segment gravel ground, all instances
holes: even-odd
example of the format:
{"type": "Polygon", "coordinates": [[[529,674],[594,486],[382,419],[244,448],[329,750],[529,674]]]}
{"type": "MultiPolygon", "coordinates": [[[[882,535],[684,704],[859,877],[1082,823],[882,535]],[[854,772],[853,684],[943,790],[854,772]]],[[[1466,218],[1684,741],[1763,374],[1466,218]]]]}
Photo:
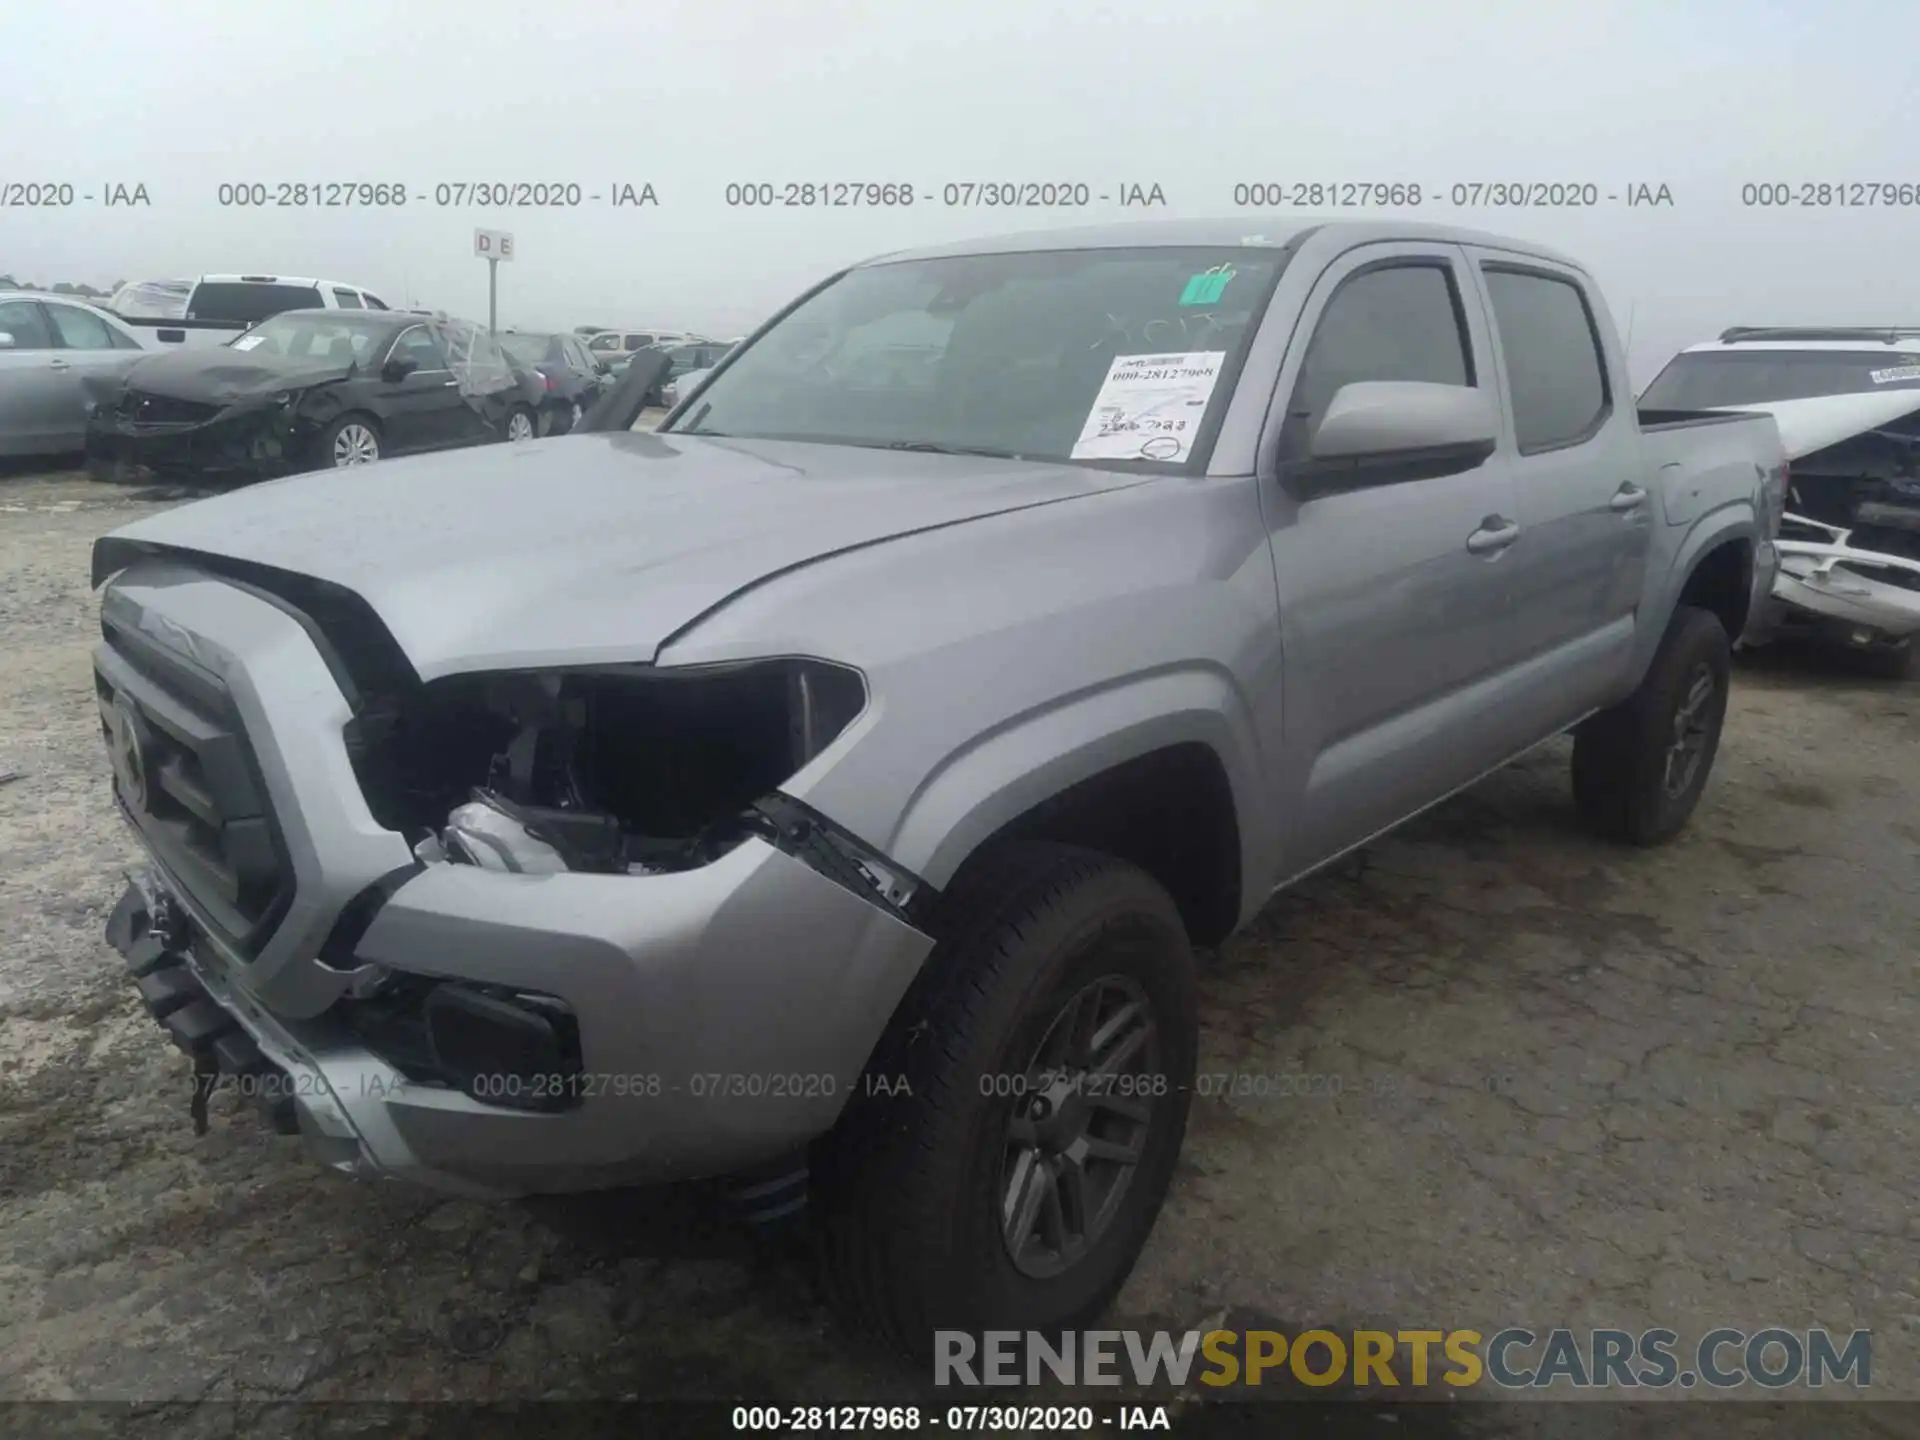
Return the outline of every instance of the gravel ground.
{"type": "MultiPolygon", "coordinates": [[[[1666,850],[1630,853],[1591,841],[1574,825],[1559,742],[1282,898],[1205,966],[1202,1071],[1332,1080],[1258,1082],[1262,1096],[1196,1102],[1183,1165],[1164,1216],[1110,1323],[1119,1326],[1507,1327],[1872,1328],[1874,1394],[1920,1399],[1920,1219],[1914,1215],[1920,841],[1919,684],[1875,681],[1811,656],[1764,656],[1741,664],[1716,776],[1689,832],[1666,850]]],[[[92,538],[169,500],[61,476],[15,476],[0,481],[0,775],[0,887],[12,941],[0,958],[0,1398],[174,1401],[678,1396],[879,1401],[915,1397],[920,1383],[835,1330],[795,1250],[754,1242],[719,1222],[698,1189],[486,1207],[323,1173],[222,1095],[206,1138],[190,1132],[184,1062],[141,1011],[100,931],[134,850],[111,812],[86,661],[96,622],[85,576],[92,538]]]]}

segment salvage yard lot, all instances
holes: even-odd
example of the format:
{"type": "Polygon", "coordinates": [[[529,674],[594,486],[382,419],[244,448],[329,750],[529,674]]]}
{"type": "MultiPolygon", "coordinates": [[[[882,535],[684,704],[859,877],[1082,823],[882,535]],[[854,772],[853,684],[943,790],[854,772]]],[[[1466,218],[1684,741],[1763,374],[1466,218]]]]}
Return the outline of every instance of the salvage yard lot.
{"type": "MultiPolygon", "coordinates": [[[[1741,664],[1715,776],[1689,831],[1664,851],[1626,852],[1592,840],[1574,823],[1561,741],[1271,904],[1250,930],[1204,961],[1202,1072],[1245,1076],[1243,1098],[1196,1100],[1184,1160],[1165,1214],[1110,1323],[1142,1327],[1621,1328],[1872,1328],[1874,1393],[1920,1398],[1920,1158],[1913,1107],[1920,1064],[1920,683],[1875,681],[1821,658],[1783,654],[1741,664]]],[[[918,1384],[836,1330],[795,1253],[749,1243],[695,1190],[487,1207],[321,1172],[224,1095],[204,1139],[188,1126],[186,1064],[145,1017],[100,931],[135,849],[111,812],[86,655],[97,632],[86,570],[94,536],[173,501],[63,475],[0,478],[0,773],[23,772],[0,790],[0,897],[9,943],[0,959],[0,1398],[267,1399],[700,1395],[748,1400],[912,1398],[918,1384]]]]}

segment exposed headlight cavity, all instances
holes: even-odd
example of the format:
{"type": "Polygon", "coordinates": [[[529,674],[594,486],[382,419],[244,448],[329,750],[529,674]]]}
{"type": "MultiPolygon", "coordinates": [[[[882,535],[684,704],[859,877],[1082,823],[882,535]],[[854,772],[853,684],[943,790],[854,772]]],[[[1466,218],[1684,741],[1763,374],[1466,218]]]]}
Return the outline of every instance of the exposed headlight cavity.
{"type": "Polygon", "coordinates": [[[639,666],[449,677],[370,703],[348,728],[347,743],[374,817],[426,848],[423,855],[512,870],[582,869],[609,872],[672,870],[706,863],[745,836],[750,806],[782,785],[833,742],[866,706],[866,690],[859,672],[821,660],[786,658],[670,670],[639,666]]]}

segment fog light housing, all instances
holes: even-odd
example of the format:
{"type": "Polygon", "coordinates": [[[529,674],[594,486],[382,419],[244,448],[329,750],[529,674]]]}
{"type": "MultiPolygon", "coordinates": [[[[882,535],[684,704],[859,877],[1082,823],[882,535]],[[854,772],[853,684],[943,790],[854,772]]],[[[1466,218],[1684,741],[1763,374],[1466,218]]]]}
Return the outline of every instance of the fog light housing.
{"type": "Polygon", "coordinates": [[[538,1112],[566,1109],[577,1102],[581,1067],[576,1024],[563,1003],[545,997],[492,994],[454,984],[441,984],[428,993],[421,1009],[434,1068],[445,1081],[481,1103],[538,1112]]]}

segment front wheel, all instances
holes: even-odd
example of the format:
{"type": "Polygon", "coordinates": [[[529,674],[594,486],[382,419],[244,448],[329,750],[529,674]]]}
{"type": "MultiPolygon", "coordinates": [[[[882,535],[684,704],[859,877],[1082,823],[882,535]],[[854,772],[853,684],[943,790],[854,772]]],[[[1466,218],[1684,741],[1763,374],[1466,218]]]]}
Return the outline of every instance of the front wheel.
{"type": "Polygon", "coordinates": [[[1105,1310],[1130,1273],[1160,1210],[1184,1136],[1197,1050],[1197,986],[1191,947],[1174,904],[1160,884],[1131,864],[1069,846],[1027,844],[1007,849],[943,898],[942,938],[916,978],[814,1171],[827,1280],[841,1313],[911,1357],[926,1357],[938,1329],[1078,1329],[1105,1310]]]}
{"type": "Polygon", "coordinates": [[[1729,695],[1731,645],[1719,618],[1706,610],[1684,605],[1676,610],[1645,677],[1630,698],[1584,722],[1576,731],[1571,773],[1576,804],[1596,831],[1607,838],[1638,845],[1654,845],[1674,837],[1688,822],[1704,789],[1717,752],[1729,695]]]}
{"type": "Polygon", "coordinates": [[[533,412],[525,407],[517,406],[509,414],[505,429],[505,439],[510,442],[528,441],[536,438],[537,428],[533,412]]]}
{"type": "Polygon", "coordinates": [[[322,464],[329,468],[343,468],[371,463],[381,458],[381,439],[377,428],[369,418],[361,415],[347,415],[334,420],[322,434],[318,450],[322,464]]]}

